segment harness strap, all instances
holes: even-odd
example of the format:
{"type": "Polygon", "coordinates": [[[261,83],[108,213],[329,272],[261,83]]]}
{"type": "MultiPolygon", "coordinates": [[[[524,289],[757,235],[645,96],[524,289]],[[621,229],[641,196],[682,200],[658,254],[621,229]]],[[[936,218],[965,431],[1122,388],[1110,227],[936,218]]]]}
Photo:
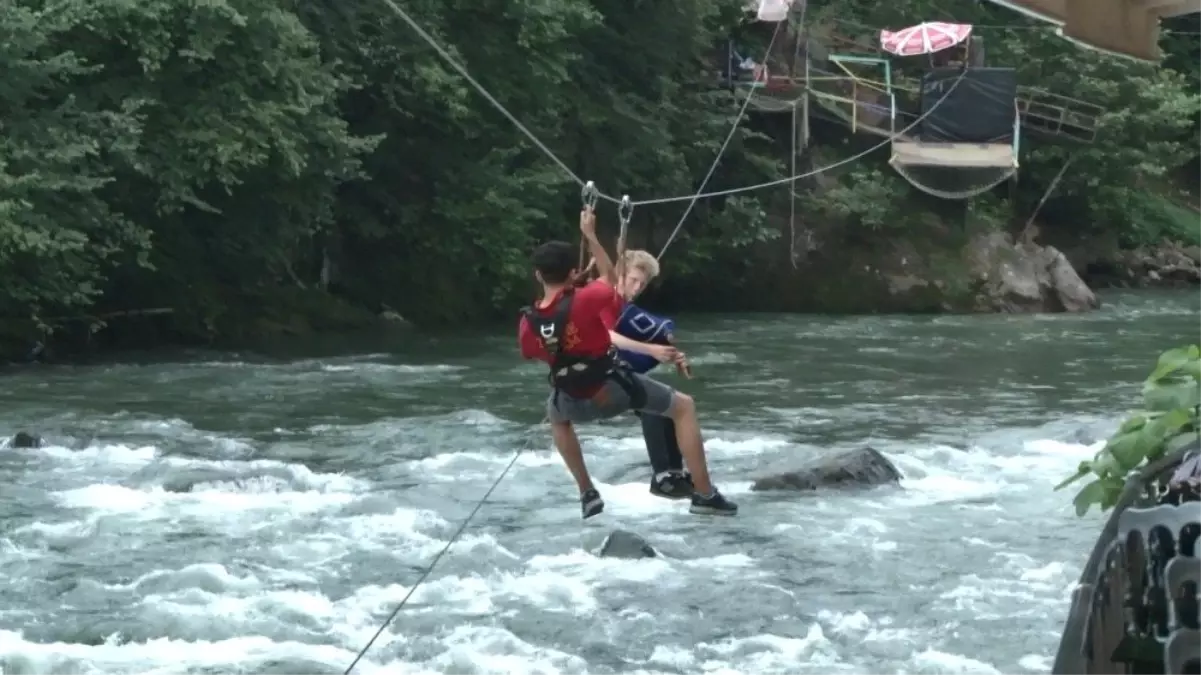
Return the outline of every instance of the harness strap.
{"type": "Polygon", "coordinates": [[[563,334],[566,328],[573,300],[573,289],[566,289],[556,304],[551,318],[539,316],[532,307],[523,308],[522,312],[544,346],[551,360],[549,378],[554,392],[553,404],[557,406],[559,393],[562,389],[555,381],[562,371],[583,364],[596,363],[606,359],[608,363],[601,381],[612,380],[628,395],[633,410],[643,408],[647,402],[647,394],[644,387],[632,376],[632,372],[617,356],[617,350],[613,348],[604,356],[591,358],[585,357],[575,360],[564,354],[563,334]]]}
{"type": "MultiPolygon", "coordinates": [[[[553,388],[559,389],[563,388],[564,380],[581,379],[598,382],[604,379],[613,364],[613,353],[595,357],[575,356],[565,353],[564,334],[567,328],[575,290],[568,288],[554,306],[551,316],[542,315],[529,307],[523,308],[522,312],[531,329],[535,331],[549,358],[550,371],[548,377],[553,388]]],[[[566,384],[569,388],[576,385],[566,384]]]]}
{"type": "Polygon", "coordinates": [[[573,299],[573,292],[570,288],[565,290],[554,306],[554,310],[549,320],[539,315],[533,306],[522,307],[521,312],[551,358],[552,371],[556,369],[564,356],[563,352],[562,335],[565,331],[573,299]]]}
{"type": "Polygon", "coordinates": [[[609,378],[616,382],[626,393],[630,400],[630,409],[637,410],[644,408],[647,404],[648,396],[645,387],[633,376],[629,370],[619,365],[612,370],[609,378]]]}

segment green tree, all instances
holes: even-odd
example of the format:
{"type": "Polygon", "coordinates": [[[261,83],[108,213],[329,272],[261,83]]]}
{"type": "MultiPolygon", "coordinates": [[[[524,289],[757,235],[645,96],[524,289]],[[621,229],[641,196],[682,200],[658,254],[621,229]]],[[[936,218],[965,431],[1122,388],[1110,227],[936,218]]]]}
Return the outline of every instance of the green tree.
{"type": "MultiPolygon", "coordinates": [[[[356,85],[344,102],[345,116],[361,134],[384,134],[387,138],[367,162],[369,179],[347,187],[337,213],[345,258],[369,262],[359,275],[345,280],[346,291],[365,303],[383,302],[420,321],[454,321],[490,315],[521,300],[530,290],[525,254],[538,238],[574,238],[579,188],[439,57],[399,17],[377,2],[308,6],[306,20],[320,34],[327,58],[343,63],[356,85]],[[404,283],[397,283],[395,269],[404,268],[404,283]]],[[[591,180],[611,195],[629,191],[634,199],[664,194],[687,194],[713,158],[736,112],[728,95],[698,80],[698,73],[727,27],[716,6],[679,0],[648,5],[634,12],[621,2],[565,0],[555,2],[407,3],[404,8],[510,111],[584,180],[591,180]]],[[[714,186],[769,176],[778,166],[746,143],[756,136],[743,129],[729,151],[714,186]]],[[[687,235],[720,235],[757,205],[721,209],[705,204],[687,235]]],[[[635,212],[635,230],[643,232],[666,230],[686,204],[635,212]]],[[[602,209],[602,228],[617,229],[611,204],[602,209]]]]}
{"type": "Polygon", "coordinates": [[[46,311],[89,306],[101,293],[104,276],[118,253],[143,254],[148,250],[148,233],[109,207],[101,192],[113,182],[112,160],[131,156],[140,132],[137,102],[117,100],[106,106],[76,94],[76,88],[97,69],[72,52],[56,47],[66,28],[62,14],[10,5],[0,16],[0,63],[4,64],[0,87],[0,131],[0,290],[0,316],[40,319],[46,311]]]}
{"type": "MultiPolygon", "coordinates": [[[[403,21],[387,1],[192,0],[14,0],[0,19],[0,105],[0,328],[144,307],[175,309],[160,325],[172,340],[234,339],[338,324],[344,300],[375,312],[388,307],[424,324],[505,317],[530,291],[525,253],[540,238],[574,238],[579,187],[403,21]]],[[[619,0],[404,0],[401,7],[576,174],[613,196],[685,198],[634,210],[630,245],[658,250],[667,242],[737,117],[741,100],[716,83],[725,42],[733,32],[761,51],[773,27],[747,20],[741,1],[666,0],[634,7],[619,0]]],[[[1086,52],[1041,28],[986,32],[991,63],[1016,66],[1022,82],[1090,100],[1107,108],[1096,144],[1076,150],[1078,158],[1047,210],[1138,237],[1159,236],[1140,224],[1138,197],[1195,154],[1196,74],[1187,57],[1198,41],[1168,34],[1168,68],[1157,69],[1086,52]]],[[[838,247],[921,237],[951,206],[916,195],[875,154],[802,186],[785,185],[697,202],[678,230],[668,257],[678,297],[695,306],[701,289],[721,284],[730,298],[791,266],[779,265],[791,186],[799,189],[806,222],[831,221],[838,247]]],[[[876,29],[936,18],[1013,25],[1021,19],[968,0],[921,0],[911,3],[813,1],[805,22],[873,35],[876,29]]],[[[789,116],[752,113],[740,121],[707,190],[747,186],[787,177],[789,116]]],[[[1035,202],[1069,153],[1062,148],[1026,143],[1018,199],[1035,202]]],[[[821,128],[805,161],[864,141],[832,125],[821,128]]],[[[996,220],[997,198],[967,204],[967,212],[996,220]]],[[[602,233],[616,235],[615,206],[604,202],[602,233]]],[[[796,34],[785,32],[779,44],[794,52],[796,34]]]]}

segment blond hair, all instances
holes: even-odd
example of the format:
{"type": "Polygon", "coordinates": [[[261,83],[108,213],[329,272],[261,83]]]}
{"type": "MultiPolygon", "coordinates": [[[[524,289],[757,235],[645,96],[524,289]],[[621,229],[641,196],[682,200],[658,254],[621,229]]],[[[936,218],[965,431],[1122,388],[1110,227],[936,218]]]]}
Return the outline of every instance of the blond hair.
{"type": "Polygon", "coordinates": [[[660,265],[657,259],[646,250],[627,250],[622,257],[622,262],[625,270],[635,269],[643,273],[648,282],[652,280],[658,276],[660,272],[660,265]]]}

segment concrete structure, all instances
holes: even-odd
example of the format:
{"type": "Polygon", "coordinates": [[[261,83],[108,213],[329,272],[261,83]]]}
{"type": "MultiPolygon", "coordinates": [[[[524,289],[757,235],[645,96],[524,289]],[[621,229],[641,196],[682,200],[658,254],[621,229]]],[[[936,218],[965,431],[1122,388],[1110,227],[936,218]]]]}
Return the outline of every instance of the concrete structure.
{"type": "Polygon", "coordinates": [[[1201,12],[1201,0],[986,0],[1038,19],[1058,25],[1063,36],[1084,46],[1141,60],[1156,61],[1161,57],[1158,47],[1160,18],[1201,12]]]}

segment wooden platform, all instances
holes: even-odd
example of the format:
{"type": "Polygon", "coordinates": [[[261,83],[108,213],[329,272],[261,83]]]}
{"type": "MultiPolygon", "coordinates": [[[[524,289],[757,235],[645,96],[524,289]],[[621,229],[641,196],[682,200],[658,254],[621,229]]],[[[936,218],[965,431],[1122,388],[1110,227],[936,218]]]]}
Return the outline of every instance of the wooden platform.
{"type": "Polygon", "coordinates": [[[1018,165],[1011,144],[934,143],[896,140],[892,145],[892,156],[889,162],[901,166],[923,166],[965,168],[993,168],[1014,169],[1018,165]]]}

